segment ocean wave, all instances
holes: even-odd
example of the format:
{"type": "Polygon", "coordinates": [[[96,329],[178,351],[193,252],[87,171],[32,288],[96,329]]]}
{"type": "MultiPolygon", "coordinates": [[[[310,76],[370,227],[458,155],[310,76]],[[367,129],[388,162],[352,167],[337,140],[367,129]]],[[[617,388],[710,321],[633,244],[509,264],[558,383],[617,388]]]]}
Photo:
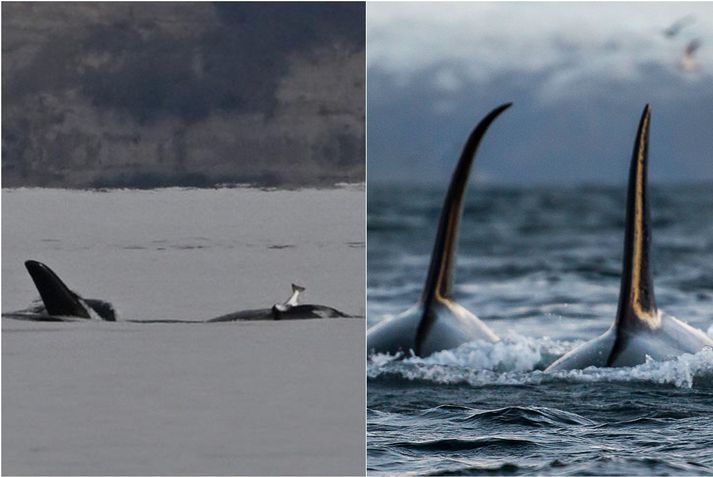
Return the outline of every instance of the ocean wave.
{"type": "Polygon", "coordinates": [[[511,334],[500,341],[495,343],[476,341],[465,344],[453,350],[446,350],[435,353],[425,358],[421,358],[413,355],[404,359],[403,355],[378,354],[370,356],[370,364],[368,369],[369,377],[374,377],[382,371],[392,367],[403,365],[420,369],[429,368],[442,368],[470,370],[484,370],[500,372],[517,371],[531,371],[537,369],[543,369],[557,358],[582,342],[576,341],[552,340],[546,337],[536,339],[515,334],[511,334]]]}
{"type": "Polygon", "coordinates": [[[498,463],[497,462],[492,464],[482,463],[467,465],[461,465],[454,467],[427,473],[423,475],[434,476],[470,475],[516,475],[524,468],[512,462],[498,463]]]}
{"type": "Polygon", "coordinates": [[[465,418],[464,421],[469,422],[512,424],[530,427],[557,427],[571,425],[589,425],[596,424],[592,420],[574,413],[553,408],[534,406],[510,406],[496,409],[479,411],[473,413],[465,418]]]}
{"type": "Polygon", "coordinates": [[[703,387],[713,387],[713,349],[707,348],[695,354],[684,354],[667,361],[656,361],[647,356],[647,363],[633,367],[613,368],[600,368],[592,367],[581,370],[572,370],[553,373],[553,377],[579,382],[645,382],[657,384],[667,384],[682,388],[703,387]]]}
{"type": "Polygon", "coordinates": [[[406,380],[438,385],[468,385],[473,386],[506,385],[534,385],[557,382],[636,382],[667,385],[683,388],[713,387],[713,350],[705,349],[695,354],[684,354],[667,361],[655,361],[647,357],[646,363],[634,367],[606,368],[591,367],[581,370],[571,370],[548,373],[542,371],[560,356],[582,342],[578,341],[561,341],[544,338],[537,339],[513,335],[497,343],[470,342],[454,350],[441,351],[425,358],[413,356],[377,354],[370,357],[367,367],[367,378],[374,380],[406,380]]]}
{"type": "Polygon", "coordinates": [[[478,450],[484,448],[497,448],[501,450],[509,450],[526,448],[540,446],[536,441],[518,437],[487,436],[471,439],[451,438],[427,440],[423,441],[400,441],[389,445],[397,448],[416,450],[423,452],[452,452],[478,450]]]}

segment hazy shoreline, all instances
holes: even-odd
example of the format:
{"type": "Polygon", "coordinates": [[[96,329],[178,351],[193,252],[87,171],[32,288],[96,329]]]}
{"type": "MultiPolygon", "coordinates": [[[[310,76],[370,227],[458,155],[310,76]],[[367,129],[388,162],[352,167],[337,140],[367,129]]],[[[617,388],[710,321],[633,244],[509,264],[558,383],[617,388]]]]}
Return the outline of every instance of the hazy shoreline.
{"type": "Polygon", "coordinates": [[[319,191],[328,190],[365,190],[366,186],[366,182],[342,182],[326,185],[275,186],[267,186],[252,184],[234,183],[197,186],[170,185],[154,187],[52,187],[34,186],[30,185],[26,186],[2,186],[0,190],[9,192],[21,190],[46,190],[69,191],[105,192],[118,191],[140,191],[163,190],[207,190],[236,189],[255,190],[271,192],[276,191],[294,191],[315,190],[319,191]]]}

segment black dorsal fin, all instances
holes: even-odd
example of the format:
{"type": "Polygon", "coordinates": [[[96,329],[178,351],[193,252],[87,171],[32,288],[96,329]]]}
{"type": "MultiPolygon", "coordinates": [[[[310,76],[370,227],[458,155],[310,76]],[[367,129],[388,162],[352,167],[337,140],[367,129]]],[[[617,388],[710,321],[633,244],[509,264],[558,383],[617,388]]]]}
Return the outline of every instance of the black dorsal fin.
{"type": "Polygon", "coordinates": [[[442,209],[428,273],[424,288],[421,297],[424,313],[418,325],[415,342],[416,346],[416,353],[420,355],[420,349],[433,323],[436,318],[430,309],[432,303],[436,300],[442,300],[451,298],[454,272],[456,263],[456,254],[459,224],[462,215],[464,194],[468,180],[471,167],[481,140],[491,124],[503,111],[510,107],[512,103],[506,103],[496,108],[480,121],[467,139],[451,180],[442,209]]]}
{"type": "Polygon", "coordinates": [[[39,292],[48,314],[52,316],[71,316],[85,318],[91,317],[87,309],[81,302],[81,298],[69,289],[55,273],[48,267],[42,263],[31,260],[27,260],[25,265],[39,292]]]}
{"type": "Polygon", "coordinates": [[[641,118],[632,157],[629,176],[622,275],[617,315],[615,325],[618,331],[627,328],[643,326],[653,329],[659,326],[660,320],[655,303],[650,257],[651,234],[649,209],[647,193],[647,164],[649,127],[651,111],[647,104],[641,118]]]}
{"type": "Polygon", "coordinates": [[[513,103],[506,103],[491,111],[475,128],[471,133],[466,142],[452,177],[451,182],[442,209],[428,274],[422,294],[421,301],[428,304],[434,297],[447,298],[451,297],[454,270],[455,266],[459,223],[462,215],[464,194],[468,180],[470,171],[477,149],[482,138],[493,121],[506,109],[513,103]]]}

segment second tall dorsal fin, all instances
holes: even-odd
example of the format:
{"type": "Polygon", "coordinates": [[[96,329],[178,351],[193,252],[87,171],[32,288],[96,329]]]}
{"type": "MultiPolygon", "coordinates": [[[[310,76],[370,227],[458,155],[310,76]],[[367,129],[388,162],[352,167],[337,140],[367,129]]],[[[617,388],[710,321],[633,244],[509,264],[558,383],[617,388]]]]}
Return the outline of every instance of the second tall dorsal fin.
{"type": "Polygon", "coordinates": [[[456,254],[459,224],[462,215],[464,194],[468,182],[469,174],[479,143],[493,121],[505,110],[510,107],[512,103],[506,103],[496,108],[483,118],[471,133],[466,142],[452,177],[451,182],[442,209],[428,274],[422,294],[421,301],[426,304],[430,303],[434,297],[443,298],[449,298],[452,293],[453,278],[456,261],[456,254]]]}
{"type": "Polygon", "coordinates": [[[643,326],[653,329],[661,324],[655,301],[650,256],[650,247],[652,238],[650,224],[650,216],[647,193],[647,166],[649,127],[651,112],[649,105],[646,105],[641,118],[631,160],[627,197],[625,233],[621,286],[615,325],[618,330],[632,327],[643,326]]]}

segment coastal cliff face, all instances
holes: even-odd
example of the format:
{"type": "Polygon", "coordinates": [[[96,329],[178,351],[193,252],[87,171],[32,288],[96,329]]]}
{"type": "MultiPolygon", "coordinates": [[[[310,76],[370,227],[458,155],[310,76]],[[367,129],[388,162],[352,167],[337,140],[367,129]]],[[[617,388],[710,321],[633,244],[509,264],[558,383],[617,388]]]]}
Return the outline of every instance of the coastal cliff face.
{"type": "Polygon", "coordinates": [[[210,186],[223,183],[243,183],[278,187],[327,186],[340,182],[364,181],[365,58],[363,4],[321,4],[93,3],[12,3],[3,5],[2,152],[2,187],[36,186],[77,188],[97,187],[210,186]]]}

